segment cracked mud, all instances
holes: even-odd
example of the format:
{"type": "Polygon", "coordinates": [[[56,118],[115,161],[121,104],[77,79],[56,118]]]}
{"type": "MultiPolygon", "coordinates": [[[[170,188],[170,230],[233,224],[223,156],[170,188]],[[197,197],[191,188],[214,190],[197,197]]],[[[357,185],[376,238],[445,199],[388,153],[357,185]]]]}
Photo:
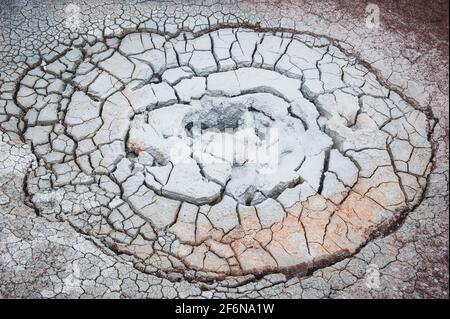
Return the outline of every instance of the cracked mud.
{"type": "MultiPolygon", "coordinates": [[[[265,27],[224,22],[203,29],[174,27],[157,28],[151,19],[134,28],[127,24],[95,36],[78,36],[49,48],[34,50],[16,80],[3,82],[0,112],[2,135],[0,162],[5,190],[0,192],[0,207],[12,207],[14,197],[6,189],[10,179],[23,194],[20,218],[38,220],[44,230],[32,230],[36,238],[46,237],[44,228],[68,224],[64,230],[51,230],[52,234],[72,232],[75,251],[85,251],[84,245],[94,244],[91,249],[105,255],[102,266],[82,266],[93,281],[101,276],[102,269],[117,269],[115,265],[124,261],[129,272],[135,273],[148,288],[143,296],[132,292],[127,296],[168,297],[190,297],[213,291],[247,291],[247,297],[278,285],[292,288],[297,285],[286,281],[293,275],[314,282],[314,273],[326,278],[328,269],[362,258],[358,256],[375,247],[381,255],[390,251],[374,243],[400,228],[429,197],[426,192],[434,187],[433,158],[438,144],[432,135],[437,121],[429,112],[396,85],[386,80],[364,59],[348,52],[346,46],[318,33],[298,31],[289,27],[265,27]],[[177,280],[190,292],[181,292],[177,280]],[[147,285],[152,280],[162,284],[147,285]],[[85,244],[74,243],[87,239],[85,244]]],[[[321,285],[303,283],[302,297],[330,294],[321,281],[321,285]]],[[[41,296],[53,297],[56,287],[42,291],[41,296]]],[[[9,243],[16,242],[12,233],[1,235],[9,243]]],[[[124,286],[109,288],[123,295],[124,286]]],[[[348,285],[342,278],[336,292],[348,285]]],[[[10,288],[5,284],[0,290],[8,296],[10,288]]],[[[290,292],[290,297],[300,297],[299,293],[290,292]]],[[[73,286],[69,293],[79,293],[73,286]]]]}
{"type": "Polygon", "coordinates": [[[80,231],[101,239],[119,252],[135,256],[138,266],[148,272],[197,271],[204,277],[280,271],[296,267],[313,267],[315,263],[354,253],[381,225],[395,223],[401,212],[417,204],[422,195],[430,165],[431,147],[427,139],[427,118],[393,91],[381,85],[372,73],[325,40],[304,35],[255,32],[251,30],[225,28],[199,36],[184,32],[173,38],[149,32],[129,33],[122,38],[112,37],[105,41],[69,47],[49,61],[44,61],[28,71],[19,84],[15,100],[23,113],[24,126],[23,133],[40,161],[27,180],[27,190],[40,213],[66,219],[80,231]],[[265,161],[253,162],[248,148],[254,147],[258,156],[276,143],[279,163],[271,169],[265,161]],[[196,137],[182,129],[201,119],[203,134],[196,137]],[[277,137],[263,136],[266,128],[278,128],[277,137]],[[227,154],[230,148],[223,144],[233,139],[237,154],[227,154]],[[224,132],[228,127],[236,131],[224,132]]]}

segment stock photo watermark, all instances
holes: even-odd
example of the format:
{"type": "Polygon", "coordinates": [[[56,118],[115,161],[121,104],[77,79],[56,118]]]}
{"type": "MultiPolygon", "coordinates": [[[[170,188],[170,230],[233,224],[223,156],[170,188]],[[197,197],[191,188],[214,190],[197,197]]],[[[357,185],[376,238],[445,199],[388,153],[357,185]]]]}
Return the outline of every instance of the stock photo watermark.
{"type": "Polygon", "coordinates": [[[65,286],[68,288],[80,288],[81,286],[81,273],[78,261],[74,261],[68,269],[69,275],[65,277],[63,281],[65,286]]]}
{"type": "Polygon", "coordinates": [[[76,30],[80,28],[82,24],[81,15],[81,10],[79,6],[75,4],[68,4],[64,9],[64,21],[65,27],[71,30],[76,30]]]}
{"type": "Polygon", "coordinates": [[[379,267],[375,264],[369,264],[366,270],[365,279],[365,284],[368,289],[375,290],[379,290],[381,287],[381,283],[379,267]]]}
{"type": "Polygon", "coordinates": [[[368,3],[365,9],[365,11],[368,15],[366,16],[365,23],[367,28],[372,29],[376,29],[380,28],[381,23],[380,22],[380,9],[378,5],[372,3],[368,3]]]}
{"type": "Polygon", "coordinates": [[[272,174],[277,171],[279,164],[279,133],[277,128],[269,127],[262,129],[248,127],[235,129],[233,128],[225,128],[223,133],[216,129],[201,129],[205,126],[200,122],[195,122],[190,129],[189,136],[183,133],[179,134],[182,138],[170,148],[170,160],[174,165],[179,164],[189,164],[194,159],[204,165],[219,164],[231,164],[231,166],[248,165],[253,165],[257,167],[260,174],[272,174]]]}

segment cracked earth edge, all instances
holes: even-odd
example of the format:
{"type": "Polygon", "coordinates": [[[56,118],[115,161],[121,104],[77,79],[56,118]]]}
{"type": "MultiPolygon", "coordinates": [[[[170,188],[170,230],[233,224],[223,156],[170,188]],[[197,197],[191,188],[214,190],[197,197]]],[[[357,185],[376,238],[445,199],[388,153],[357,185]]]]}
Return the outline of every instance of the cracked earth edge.
{"type": "MultiPolygon", "coordinates": [[[[199,296],[206,297],[222,297],[231,296],[252,297],[278,295],[289,297],[356,297],[360,296],[379,297],[418,297],[447,296],[448,276],[438,270],[438,265],[448,268],[448,244],[447,185],[447,168],[446,143],[448,129],[445,121],[436,121],[431,137],[434,148],[434,164],[423,201],[394,229],[391,235],[371,242],[355,255],[329,267],[314,272],[308,277],[287,277],[281,274],[275,274],[263,277],[243,276],[212,283],[187,283],[181,277],[181,282],[173,282],[147,275],[134,270],[126,274],[119,274],[118,269],[131,266],[111,253],[102,263],[92,262],[91,250],[95,251],[94,256],[104,254],[85,241],[81,236],[73,235],[71,249],[67,248],[68,243],[61,239],[70,229],[64,224],[48,223],[39,218],[31,218],[20,203],[24,196],[17,191],[22,190],[23,172],[33,160],[26,146],[16,145],[16,136],[3,135],[2,153],[4,170],[1,200],[8,215],[2,213],[2,223],[22,223],[22,227],[2,227],[2,236],[2,265],[5,269],[2,280],[2,293],[6,296],[88,296],[173,297],[199,296]],[[60,266],[44,272],[45,267],[36,268],[40,261],[44,266],[52,254],[46,255],[45,251],[54,250],[49,246],[65,250],[68,257],[62,254],[55,256],[60,266]],[[371,266],[381,273],[381,287],[367,290],[367,273],[371,266]],[[80,270],[80,286],[67,285],[65,281],[73,270],[74,262],[80,270]],[[421,244],[422,232],[426,232],[437,250],[421,244]],[[71,256],[73,248],[81,258],[71,256]],[[441,218],[441,224],[433,223],[434,218],[441,218]],[[32,229],[20,231],[27,224],[32,229]],[[109,283],[115,282],[115,287],[105,284],[105,280],[109,283]],[[34,283],[33,289],[29,288],[29,281],[34,283]],[[30,268],[30,264],[37,259],[37,263],[30,268]],[[430,207],[437,209],[436,213],[430,211],[430,207]],[[414,231],[411,227],[423,228],[414,231]]],[[[442,104],[435,106],[424,107],[428,92],[417,97],[417,85],[412,93],[402,86],[401,77],[392,76],[392,70],[385,66],[390,73],[390,86],[398,87],[403,96],[415,96],[409,101],[419,100],[411,104],[420,106],[430,115],[432,110],[435,117],[446,118],[445,109],[449,99],[433,91],[442,104]],[[444,106],[443,114],[439,111],[439,105],[444,106]]],[[[19,72],[13,71],[9,76],[2,73],[2,98],[8,95],[19,72]]],[[[383,78],[383,67],[370,65],[373,70],[383,78]]],[[[281,23],[268,23],[270,27],[283,28],[282,24],[290,25],[287,21],[281,23]]],[[[10,64],[12,70],[20,64],[20,58],[10,64]]],[[[13,131],[12,125],[1,125],[4,131],[13,131]]],[[[448,88],[448,83],[440,83],[445,92],[448,88]]],[[[415,73],[417,82],[423,81],[419,75],[415,73]]],[[[319,30],[321,26],[313,26],[319,30]]]]}

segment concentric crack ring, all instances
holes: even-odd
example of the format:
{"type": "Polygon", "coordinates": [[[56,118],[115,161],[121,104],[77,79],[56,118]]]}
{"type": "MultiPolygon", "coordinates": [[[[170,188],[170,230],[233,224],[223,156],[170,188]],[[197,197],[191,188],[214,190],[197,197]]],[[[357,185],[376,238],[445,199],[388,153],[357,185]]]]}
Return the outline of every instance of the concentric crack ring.
{"type": "Polygon", "coordinates": [[[28,178],[28,190],[34,203],[43,214],[68,220],[79,231],[100,239],[114,250],[131,256],[141,270],[161,273],[182,272],[187,276],[210,278],[234,275],[306,269],[353,253],[381,228],[396,221],[403,212],[420,201],[430,167],[431,148],[427,138],[427,118],[391,90],[381,85],[373,74],[324,39],[298,34],[256,32],[252,30],[228,28],[197,36],[187,32],[171,38],[151,32],[137,32],[95,43],[80,43],[58,54],[55,58],[28,71],[19,84],[16,102],[24,111],[24,137],[30,141],[40,162],[28,178]],[[265,156],[275,147],[276,158],[265,156]],[[194,134],[196,126],[202,130],[201,135],[194,134]],[[232,141],[233,148],[224,147],[227,141],[232,141]]]}

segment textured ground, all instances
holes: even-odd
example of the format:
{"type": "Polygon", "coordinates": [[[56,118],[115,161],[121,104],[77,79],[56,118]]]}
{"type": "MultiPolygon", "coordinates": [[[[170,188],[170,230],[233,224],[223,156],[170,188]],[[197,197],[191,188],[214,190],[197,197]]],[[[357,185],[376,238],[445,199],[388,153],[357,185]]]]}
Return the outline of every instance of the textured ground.
{"type": "Polygon", "coordinates": [[[180,4],[173,2],[75,2],[59,4],[3,1],[1,5],[0,78],[0,296],[5,297],[173,297],[400,298],[448,298],[448,26],[445,15],[449,4],[417,5],[376,3],[381,12],[378,28],[366,20],[375,4],[339,2],[195,2],[180,4]],[[248,153],[249,140],[257,155],[274,143],[266,129],[276,129],[279,166],[267,161],[254,163],[248,153]],[[223,153],[224,143],[231,139],[238,153],[223,153]],[[199,119],[204,127],[200,138],[194,132],[199,119]]]}

